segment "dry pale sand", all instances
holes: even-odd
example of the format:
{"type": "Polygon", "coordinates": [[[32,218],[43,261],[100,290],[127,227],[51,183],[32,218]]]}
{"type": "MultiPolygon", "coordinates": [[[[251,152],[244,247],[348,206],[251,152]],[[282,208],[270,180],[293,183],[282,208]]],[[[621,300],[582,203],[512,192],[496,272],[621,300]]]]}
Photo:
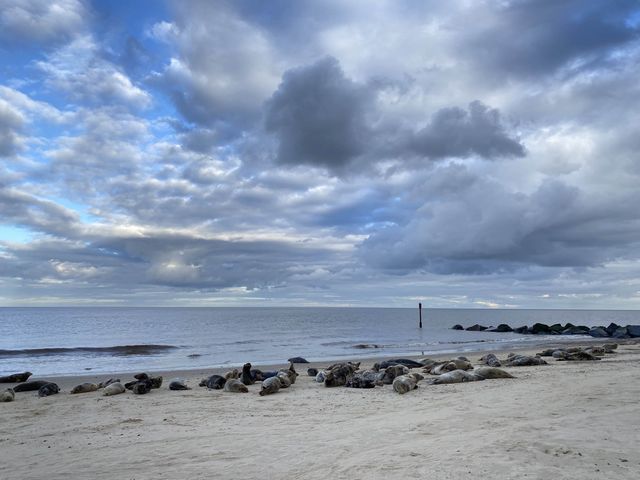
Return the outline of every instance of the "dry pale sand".
{"type": "MultiPolygon", "coordinates": [[[[69,396],[70,387],[88,378],[67,378],[58,380],[65,393],[41,399],[34,392],[18,393],[14,402],[0,404],[0,478],[31,479],[198,479],[202,478],[285,479],[460,479],[639,479],[640,471],[640,345],[621,345],[617,353],[597,362],[557,362],[550,358],[548,366],[508,368],[518,378],[449,385],[429,385],[423,381],[418,389],[401,397],[388,386],[367,390],[324,387],[302,373],[295,385],[272,396],[258,396],[259,385],[250,386],[250,394],[235,394],[196,387],[204,372],[190,372],[188,380],[195,389],[183,392],[169,391],[166,386],[142,397],[128,393],[108,398],[97,392],[69,396]]],[[[469,355],[474,362],[480,355],[469,355]]]]}

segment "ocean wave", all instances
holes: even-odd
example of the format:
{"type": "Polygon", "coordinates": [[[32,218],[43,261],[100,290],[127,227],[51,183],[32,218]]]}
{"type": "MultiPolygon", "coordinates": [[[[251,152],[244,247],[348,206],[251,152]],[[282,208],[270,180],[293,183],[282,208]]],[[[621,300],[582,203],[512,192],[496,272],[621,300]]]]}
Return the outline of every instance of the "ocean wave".
{"type": "Polygon", "coordinates": [[[151,344],[140,344],[136,345],[121,345],[105,347],[58,347],[40,348],[20,349],[14,350],[0,349],[0,358],[8,358],[22,356],[49,356],[64,355],[88,353],[100,355],[130,356],[137,355],[151,355],[160,354],[180,347],[171,345],[151,344]]]}

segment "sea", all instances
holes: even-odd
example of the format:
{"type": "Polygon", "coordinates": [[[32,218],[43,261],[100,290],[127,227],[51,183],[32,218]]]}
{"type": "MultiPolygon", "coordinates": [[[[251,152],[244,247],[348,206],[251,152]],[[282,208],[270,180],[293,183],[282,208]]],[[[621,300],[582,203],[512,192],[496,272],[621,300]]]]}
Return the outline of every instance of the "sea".
{"type": "Polygon", "coordinates": [[[285,364],[289,357],[300,356],[310,361],[330,361],[354,358],[393,357],[442,353],[462,354],[469,351],[518,348],[531,344],[586,340],[581,336],[548,336],[451,330],[454,324],[495,326],[505,323],[515,327],[539,322],[549,324],[569,322],[576,325],[640,324],[640,311],[598,310],[438,309],[423,309],[423,328],[419,328],[417,308],[176,308],[83,307],[33,308],[0,308],[0,375],[29,370],[38,375],[58,376],[120,372],[159,371],[239,366],[246,362],[256,365],[285,364]]]}

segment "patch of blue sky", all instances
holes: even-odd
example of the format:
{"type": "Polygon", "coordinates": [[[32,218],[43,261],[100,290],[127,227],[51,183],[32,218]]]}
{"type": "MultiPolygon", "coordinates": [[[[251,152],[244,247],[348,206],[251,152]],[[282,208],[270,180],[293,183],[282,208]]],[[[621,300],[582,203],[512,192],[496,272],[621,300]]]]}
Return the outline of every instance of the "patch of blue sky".
{"type": "Polygon", "coordinates": [[[30,242],[33,238],[33,232],[30,230],[25,228],[12,225],[4,224],[0,224],[0,242],[13,243],[20,243],[25,244],[30,242]]]}

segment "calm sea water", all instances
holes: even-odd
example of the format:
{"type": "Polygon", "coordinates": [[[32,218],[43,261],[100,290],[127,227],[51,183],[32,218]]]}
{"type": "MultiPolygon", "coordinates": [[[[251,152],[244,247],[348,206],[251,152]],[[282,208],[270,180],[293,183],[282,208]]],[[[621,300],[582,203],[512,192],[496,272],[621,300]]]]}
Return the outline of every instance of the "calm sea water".
{"type": "MultiPolygon", "coordinates": [[[[489,326],[507,323],[514,327],[539,322],[550,324],[568,322],[585,325],[640,324],[640,311],[423,309],[423,329],[418,329],[418,309],[346,308],[0,308],[0,374],[29,370],[39,375],[67,375],[83,373],[200,368],[237,365],[249,361],[256,365],[284,363],[291,356],[302,356],[311,361],[360,357],[412,355],[492,349],[498,346],[505,348],[522,346],[528,342],[558,341],[559,337],[530,336],[505,333],[455,331],[450,328],[458,323],[466,327],[478,323],[489,326]],[[377,344],[377,349],[359,349],[358,344],[377,344]]],[[[563,336],[562,340],[580,340],[575,337],[563,336]]]]}

